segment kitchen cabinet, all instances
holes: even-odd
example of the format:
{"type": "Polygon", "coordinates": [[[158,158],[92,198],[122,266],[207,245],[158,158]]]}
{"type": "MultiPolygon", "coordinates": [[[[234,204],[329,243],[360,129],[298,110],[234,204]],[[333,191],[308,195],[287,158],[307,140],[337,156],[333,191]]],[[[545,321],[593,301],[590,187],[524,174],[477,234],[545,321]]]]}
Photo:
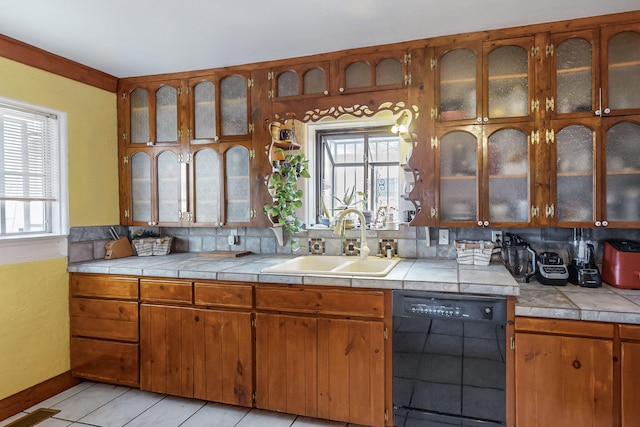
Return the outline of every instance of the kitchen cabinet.
{"type": "Polygon", "coordinates": [[[337,60],[339,75],[337,93],[344,94],[403,88],[409,85],[410,81],[409,67],[411,62],[411,55],[405,50],[356,54],[348,55],[337,60]]]}
{"type": "Polygon", "coordinates": [[[187,282],[141,279],[140,329],[141,333],[140,360],[141,369],[140,380],[141,389],[162,393],[238,405],[251,406],[253,388],[251,307],[252,303],[251,286],[226,287],[216,283],[187,282]]]}
{"type": "Polygon", "coordinates": [[[93,380],[134,387],[139,386],[138,331],[138,279],[131,277],[103,276],[73,273],[70,277],[70,298],[69,302],[71,338],[70,347],[71,372],[75,376],[93,380]]]}
{"type": "MultiPolygon", "coordinates": [[[[228,183],[223,165],[228,163],[227,151],[230,145],[249,147],[243,156],[235,156],[232,161],[240,160],[240,166],[249,171],[245,164],[253,150],[251,143],[251,127],[249,114],[251,78],[248,71],[236,71],[229,74],[216,74],[157,82],[140,79],[125,80],[120,89],[122,96],[119,100],[119,116],[121,163],[121,223],[131,225],[174,226],[220,226],[228,222],[246,225],[253,219],[250,199],[243,192],[243,211],[239,213],[236,200],[229,205],[223,195],[235,193],[220,190],[229,186],[238,188],[239,176],[233,176],[234,183],[228,183]]],[[[252,176],[246,172],[242,185],[249,188],[252,176]]]]}
{"type": "Polygon", "coordinates": [[[292,286],[258,286],[256,290],[256,406],[262,409],[275,410],[370,426],[384,426],[388,408],[385,408],[385,392],[387,385],[385,374],[385,359],[389,349],[385,336],[385,292],[330,289],[315,289],[292,286]]]}
{"type": "Polygon", "coordinates": [[[298,64],[273,68],[269,73],[269,79],[271,82],[271,88],[269,92],[269,98],[276,100],[289,99],[293,98],[297,99],[310,98],[329,95],[330,83],[330,61],[320,61],[311,63],[298,64]]]}
{"type": "Polygon", "coordinates": [[[638,385],[640,378],[640,327],[636,325],[620,325],[621,351],[621,426],[625,427],[638,426],[638,421],[637,395],[638,385]]]}
{"type": "Polygon", "coordinates": [[[439,181],[439,216],[440,226],[521,226],[531,224],[534,214],[530,211],[532,188],[532,169],[535,153],[530,147],[533,133],[533,126],[527,123],[516,123],[508,125],[472,125],[437,128],[435,140],[438,161],[437,166],[439,181]]]}
{"type": "Polygon", "coordinates": [[[515,357],[516,424],[520,427],[535,426],[547,427],[573,425],[588,426],[614,426],[615,411],[614,402],[614,361],[613,352],[614,324],[566,320],[527,318],[516,318],[515,357]]]}

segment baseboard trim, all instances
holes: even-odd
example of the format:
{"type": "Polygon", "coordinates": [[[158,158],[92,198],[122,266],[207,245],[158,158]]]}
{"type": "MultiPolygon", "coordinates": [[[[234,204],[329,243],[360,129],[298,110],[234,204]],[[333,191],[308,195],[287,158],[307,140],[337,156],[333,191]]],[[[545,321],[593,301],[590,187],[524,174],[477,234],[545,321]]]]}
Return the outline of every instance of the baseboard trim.
{"type": "Polygon", "coordinates": [[[0,400],[0,421],[8,418],[34,405],[82,382],[82,380],[72,376],[70,371],[66,372],[8,397],[4,399],[0,400]]]}

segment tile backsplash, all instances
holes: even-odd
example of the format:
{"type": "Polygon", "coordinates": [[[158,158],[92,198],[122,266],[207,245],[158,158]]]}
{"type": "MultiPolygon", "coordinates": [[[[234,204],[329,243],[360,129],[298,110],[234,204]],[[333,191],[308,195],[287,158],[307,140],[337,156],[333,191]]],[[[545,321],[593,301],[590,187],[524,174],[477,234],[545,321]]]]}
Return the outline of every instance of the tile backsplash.
{"type": "MultiPolygon", "coordinates": [[[[346,251],[340,236],[334,235],[332,231],[325,228],[314,228],[307,230],[306,237],[300,234],[299,239],[305,246],[300,250],[294,253],[285,241],[285,246],[279,246],[272,230],[268,228],[240,227],[236,228],[180,228],[136,227],[114,226],[120,235],[130,237],[140,230],[163,236],[167,235],[175,237],[171,252],[236,251],[248,251],[261,254],[290,255],[313,253],[331,255],[342,255],[346,251]],[[229,245],[229,235],[238,235],[238,244],[229,245]]],[[[400,257],[411,258],[456,259],[455,240],[491,240],[491,228],[449,228],[449,245],[438,244],[438,227],[410,227],[402,224],[398,230],[367,230],[366,237],[372,255],[379,253],[381,242],[393,242],[395,254],[400,257]]],[[[69,263],[105,258],[105,245],[111,238],[108,226],[96,226],[92,227],[72,227],[69,236],[69,263]]],[[[572,237],[574,229],[552,228],[524,228],[520,229],[501,229],[503,233],[510,232],[520,236],[538,251],[556,251],[565,256],[568,242],[572,237]]],[[[602,243],[604,239],[617,238],[640,240],[640,229],[622,229],[600,228],[598,229],[585,229],[585,235],[602,243]]],[[[361,230],[347,230],[345,238],[360,244],[361,230]]],[[[598,244],[596,259],[600,260],[602,256],[602,244],[598,244]]]]}

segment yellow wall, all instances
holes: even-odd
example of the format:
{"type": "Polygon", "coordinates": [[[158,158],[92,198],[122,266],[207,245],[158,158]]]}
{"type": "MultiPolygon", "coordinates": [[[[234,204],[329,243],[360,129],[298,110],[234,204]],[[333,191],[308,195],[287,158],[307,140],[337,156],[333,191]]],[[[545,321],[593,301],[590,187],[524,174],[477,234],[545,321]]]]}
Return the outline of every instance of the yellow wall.
{"type": "MultiPolygon", "coordinates": [[[[69,226],[113,225],[118,223],[117,127],[116,94],[92,87],[0,57],[0,96],[68,112],[68,126],[69,226]]],[[[0,266],[0,400],[69,370],[68,278],[66,258],[0,266]]]]}

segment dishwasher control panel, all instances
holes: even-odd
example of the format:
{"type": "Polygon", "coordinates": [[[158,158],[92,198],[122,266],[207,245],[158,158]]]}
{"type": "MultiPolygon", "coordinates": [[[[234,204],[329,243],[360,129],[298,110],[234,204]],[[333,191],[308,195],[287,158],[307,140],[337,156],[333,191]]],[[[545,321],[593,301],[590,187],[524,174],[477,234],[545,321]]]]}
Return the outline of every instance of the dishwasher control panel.
{"type": "Polygon", "coordinates": [[[394,294],[393,313],[397,315],[413,317],[447,318],[465,320],[494,321],[506,317],[505,300],[500,298],[477,296],[462,295],[454,297],[444,296],[440,294],[432,296],[422,293],[413,293],[406,291],[401,291],[394,294]]]}

